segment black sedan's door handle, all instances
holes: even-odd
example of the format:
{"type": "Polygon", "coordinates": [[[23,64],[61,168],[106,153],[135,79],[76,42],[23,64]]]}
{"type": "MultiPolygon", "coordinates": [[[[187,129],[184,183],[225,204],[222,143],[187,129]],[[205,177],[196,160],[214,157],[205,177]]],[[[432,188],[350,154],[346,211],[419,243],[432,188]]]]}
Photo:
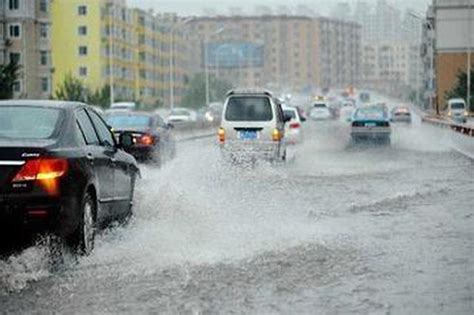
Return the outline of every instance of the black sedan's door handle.
{"type": "Polygon", "coordinates": [[[86,156],[87,160],[91,162],[94,162],[95,159],[93,155],[91,154],[93,153],[88,153],[86,156]]]}

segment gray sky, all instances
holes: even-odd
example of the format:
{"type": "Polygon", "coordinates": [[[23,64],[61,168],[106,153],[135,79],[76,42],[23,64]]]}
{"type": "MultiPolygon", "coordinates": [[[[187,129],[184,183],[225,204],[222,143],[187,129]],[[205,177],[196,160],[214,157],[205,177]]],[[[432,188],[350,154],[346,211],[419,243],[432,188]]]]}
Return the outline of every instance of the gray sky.
{"type": "MultiPolygon", "coordinates": [[[[328,14],[332,6],[338,2],[345,2],[354,3],[358,0],[286,0],[242,0],[238,1],[234,0],[128,0],[128,3],[133,6],[139,7],[144,9],[151,8],[158,12],[175,12],[181,15],[201,15],[204,9],[209,8],[214,10],[218,13],[228,13],[229,7],[239,7],[248,12],[253,12],[253,8],[257,5],[267,5],[275,8],[280,5],[294,6],[298,4],[302,4],[307,5],[323,15],[328,14]]],[[[387,0],[391,3],[403,9],[409,7],[424,12],[431,0],[387,0]]],[[[364,0],[370,2],[375,3],[375,0],[364,0]]]]}

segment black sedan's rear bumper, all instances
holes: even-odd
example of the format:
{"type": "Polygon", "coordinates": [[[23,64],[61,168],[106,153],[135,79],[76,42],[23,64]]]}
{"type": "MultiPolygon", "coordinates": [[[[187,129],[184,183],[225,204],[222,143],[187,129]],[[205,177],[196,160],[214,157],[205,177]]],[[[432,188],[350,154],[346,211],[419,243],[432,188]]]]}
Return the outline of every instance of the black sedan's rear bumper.
{"type": "Polygon", "coordinates": [[[59,200],[50,200],[43,198],[39,198],[35,200],[35,198],[8,198],[0,197],[0,225],[1,231],[16,232],[32,232],[51,231],[56,229],[58,225],[58,219],[62,209],[62,206],[59,200]]]}
{"type": "Polygon", "coordinates": [[[0,196],[0,235],[8,235],[12,240],[19,236],[27,236],[40,233],[56,233],[63,236],[67,236],[72,234],[76,230],[78,225],[77,206],[78,201],[73,198],[67,200],[53,197],[27,196],[16,195],[18,196],[0,196]]]}
{"type": "Polygon", "coordinates": [[[155,146],[154,146],[135,145],[135,146],[129,149],[127,149],[127,153],[128,153],[134,156],[137,161],[151,161],[157,159],[158,156],[159,158],[159,152],[155,146]]]}

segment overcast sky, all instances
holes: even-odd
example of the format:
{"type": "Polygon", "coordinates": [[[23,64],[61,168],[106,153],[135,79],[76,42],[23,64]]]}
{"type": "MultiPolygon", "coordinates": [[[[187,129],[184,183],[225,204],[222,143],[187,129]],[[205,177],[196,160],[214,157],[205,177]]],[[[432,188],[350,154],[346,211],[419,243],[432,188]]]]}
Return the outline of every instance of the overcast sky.
{"type": "MultiPolygon", "coordinates": [[[[130,5],[142,8],[152,8],[158,12],[175,12],[181,15],[202,15],[205,9],[212,9],[219,13],[226,14],[230,7],[240,7],[246,12],[253,12],[256,5],[267,5],[275,8],[281,5],[293,6],[299,4],[307,5],[323,15],[329,14],[330,8],[336,3],[341,1],[339,0],[263,0],[176,0],[127,0],[130,5]]],[[[431,0],[389,0],[389,2],[403,9],[409,7],[417,10],[421,12],[425,10],[431,0]]],[[[359,0],[341,0],[344,2],[355,3],[359,0]]],[[[365,0],[374,4],[377,0],[365,0]]]]}

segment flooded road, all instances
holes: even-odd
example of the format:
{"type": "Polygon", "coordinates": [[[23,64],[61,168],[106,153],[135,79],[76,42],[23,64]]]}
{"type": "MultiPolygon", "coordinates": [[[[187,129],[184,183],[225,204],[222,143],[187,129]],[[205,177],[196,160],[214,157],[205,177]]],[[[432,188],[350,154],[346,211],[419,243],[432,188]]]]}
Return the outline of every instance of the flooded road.
{"type": "Polygon", "coordinates": [[[308,122],[305,128],[305,143],[294,152],[295,160],[284,166],[259,165],[251,169],[221,165],[213,138],[183,144],[176,159],[160,170],[146,167],[142,170],[143,178],[138,187],[135,216],[128,226],[111,228],[100,235],[94,253],[77,261],[68,258],[60,271],[51,272],[48,267],[46,250],[41,246],[32,247],[19,254],[0,261],[0,310],[7,313],[136,313],[201,314],[232,313],[276,314],[304,313],[445,314],[472,314],[474,310],[474,202],[473,162],[452,150],[446,132],[416,123],[412,126],[395,126],[391,146],[355,147],[350,144],[348,126],[339,122],[308,122]]]}

